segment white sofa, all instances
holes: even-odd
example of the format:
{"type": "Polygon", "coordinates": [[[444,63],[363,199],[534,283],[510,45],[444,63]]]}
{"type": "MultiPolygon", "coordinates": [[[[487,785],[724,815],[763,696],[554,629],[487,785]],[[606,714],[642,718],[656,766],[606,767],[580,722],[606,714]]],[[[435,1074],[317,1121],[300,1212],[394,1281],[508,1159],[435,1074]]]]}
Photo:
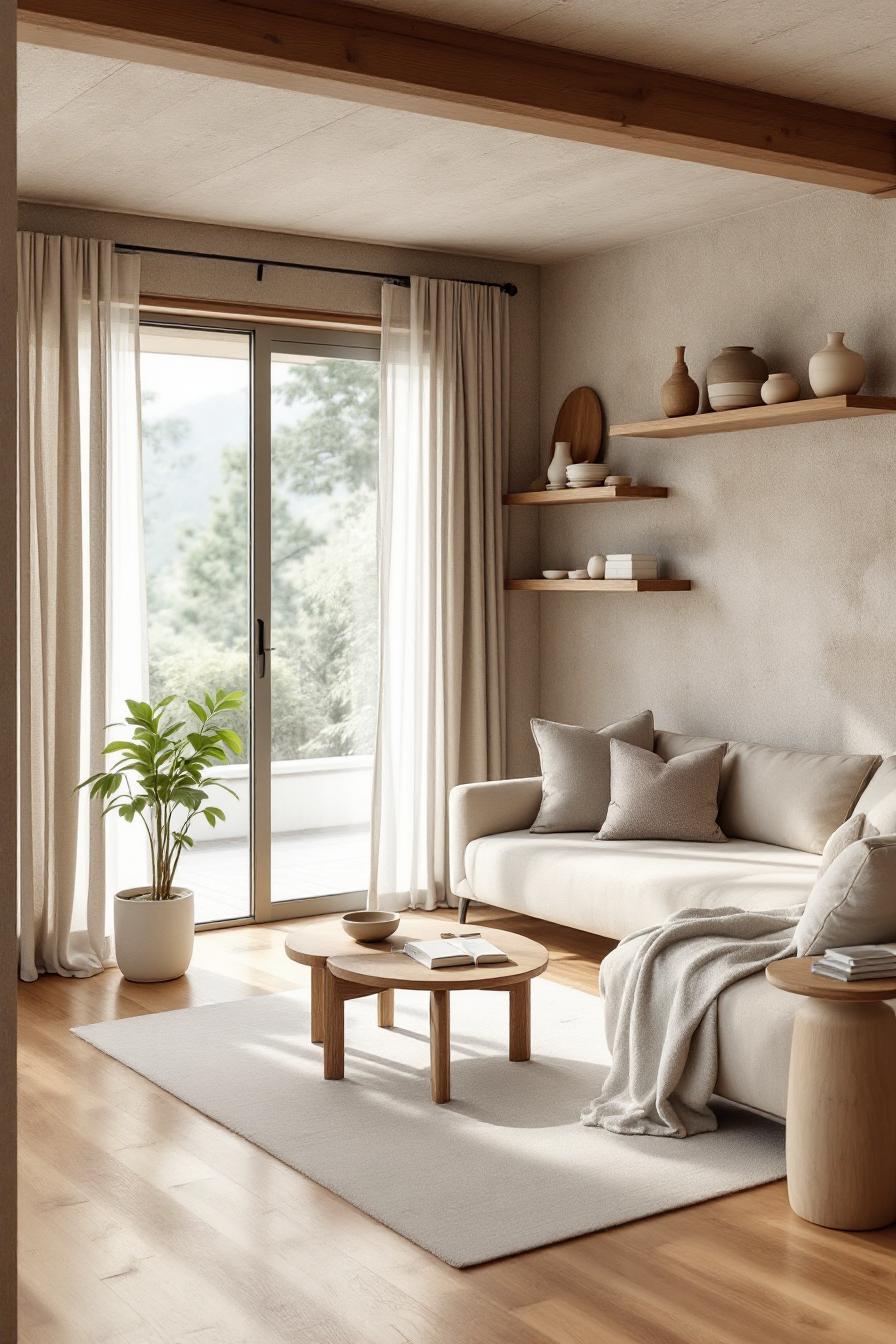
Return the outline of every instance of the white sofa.
{"type": "MultiPolygon", "coordinates": [[[[813,886],[825,840],[853,811],[866,811],[896,788],[896,757],[821,755],[733,742],[728,745],[722,777],[719,818],[728,843],[652,841],[595,842],[592,833],[530,834],[542,798],[539,777],[460,786],[452,791],[449,804],[450,880],[464,922],[470,900],[537,917],[616,940],[664,921],[674,911],[692,906],[770,909],[804,902],[813,886]]],[[[719,1000],[720,1059],[717,1092],[722,1096],[784,1118],[792,1021],[802,999],[773,989],[762,974],[730,987],[719,1000]]],[[[713,740],[657,731],[653,748],[665,759],[712,744],[713,740]]]]}

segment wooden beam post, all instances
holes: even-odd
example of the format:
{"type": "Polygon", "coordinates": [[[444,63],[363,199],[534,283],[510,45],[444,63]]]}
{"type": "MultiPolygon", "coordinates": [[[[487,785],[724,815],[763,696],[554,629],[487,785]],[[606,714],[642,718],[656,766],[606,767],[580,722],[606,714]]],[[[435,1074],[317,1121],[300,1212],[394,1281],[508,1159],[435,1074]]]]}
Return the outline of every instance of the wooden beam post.
{"type": "Polygon", "coordinates": [[[896,189],[896,123],[882,118],[449,25],[326,0],[54,0],[20,0],[20,33],[26,40],[105,53],[442,116],[874,194],[896,189]]]}

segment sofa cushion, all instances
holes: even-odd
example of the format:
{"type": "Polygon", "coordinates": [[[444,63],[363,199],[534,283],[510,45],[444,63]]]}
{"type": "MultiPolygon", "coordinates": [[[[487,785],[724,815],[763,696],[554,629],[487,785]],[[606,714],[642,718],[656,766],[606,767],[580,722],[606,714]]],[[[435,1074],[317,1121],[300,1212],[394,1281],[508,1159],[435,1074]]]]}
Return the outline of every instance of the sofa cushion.
{"type": "Polygon", "coordinates": [[[896,813],[896,756],[889,756],[883,760],[879,767],[872,775],[857,801],[855,807],[855,812],[863,812],[866,816],[884,800],[889,799],[893,806],[894,813],[896,813]]]}
{"type": "Polygon", "coordinates": [[[611,776],[611,800],[604,823],[597,838],[602,841],[633,840],[641,839],[719,842],[726,839],[717,824],[719,777],[725,746],[721,744],[675,757],[668,763],[654,753],[614,739],[610,744],[611,776]]]}
{"type": "Polygon", "coordinates": [[[536,833],[559,833],[601,829],[610,801],[610,740],[617,738],[649,750],[653,744],[654,732],[652,711],[644,711],[635,717],[595,730],[536,718],[531,721],[532,732],[539,752],[542,774],[542,803],[531,830],[536,833]]]}
{"type": "Polygon", "coordinates": [[[867,821],[866,834],[880,833],[889,835],[896,834],[896,756],[890,756],[884,760],[869,782],[856,804],[855,813],[864,813],[867,821]]]}
{"type": "Polygon", "coordinates": [[[747,909],[768,909],[803,903],[811,890],[820,861],[816,855],[739,840],[723,845],[664,841],[619,841],[610,845],[594,844],[590,833],[545,837],[517,831],[474,839],[466,848],[463,867],[475,899],[615,939],[659,924],[672,913],[687,906],[710,908],[732,905],[747,909]]]}
{"type": "MultiPolygon", "coordinates": [[[[782,1118],[786,1112],[790,1053],[794,1018],[806,1000],[801,996],[782,992],[770,984],[763,972],[748,977],[728,987],[718,998],[718,1041],[719,1053],[716,1092],[723,1097],[782,1118]]],[[[896,1012],[896,1000],[887,1000],[887,1006],[896,1012]]]]}
{"type": "Polygon", "coordinates": [[[719,823],[725,835],[820,854],[829,837],[853,811],[857,800],[879,763],[880,757],[860,755],[825,755],[732,741],[726,759],[719,823]]]}
{"type": "Polygon", "coordinates": [[[868,824],[864,813],[854,812],[829,838],[824,847],[818,872],[819,878],[843,851],[866,834],[877,834],[876,830],[868,824]]]}
{"type": "Polygon", "coordinates": [[[881,943],[896,939],[896,836],[880,836],[861,839],[845,849],[817,879],[796,929],[797,956],[824,952],[827,948],[881,943]]]}

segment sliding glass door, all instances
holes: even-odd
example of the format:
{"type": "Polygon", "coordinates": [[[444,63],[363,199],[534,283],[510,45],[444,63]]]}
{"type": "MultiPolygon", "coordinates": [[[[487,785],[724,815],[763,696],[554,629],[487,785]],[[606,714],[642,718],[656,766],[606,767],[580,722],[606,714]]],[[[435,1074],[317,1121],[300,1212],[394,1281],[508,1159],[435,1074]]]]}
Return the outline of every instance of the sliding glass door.
{"type": "Polygon", "coordinates": [[[376,542],[378,407],[378,335],[262,326],[238,330],[203,323],[188,327],[154,324],[141,327],[144,406],[144,501],[152,694],[185,696],[217,686],[247,691],[246,710],[233,721],[245,741],[245,756],[224,769],[238,796],[219,799],[227,820],[214,829],[198,828],[179,877],[196,891],[197,923],[279,918],[363,905],[368,879],[370,797],[377,668],[376,542]]]}

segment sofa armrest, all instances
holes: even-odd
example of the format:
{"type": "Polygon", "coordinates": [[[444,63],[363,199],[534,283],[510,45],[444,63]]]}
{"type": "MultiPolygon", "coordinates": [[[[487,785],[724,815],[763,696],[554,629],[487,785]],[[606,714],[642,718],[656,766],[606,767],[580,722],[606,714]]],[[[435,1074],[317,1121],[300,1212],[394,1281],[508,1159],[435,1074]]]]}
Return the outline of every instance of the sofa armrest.
{"type": "Polygon", "coordinates": [[[451,891],[456,893],[465,876],[464,858],[467,845],[475,839],[508,831],[526,829],[532,825],[538,813],[542,798],[541,777],[531,777],[460,785],[451,790],[449,797],[449,875],[451,891]]]}

